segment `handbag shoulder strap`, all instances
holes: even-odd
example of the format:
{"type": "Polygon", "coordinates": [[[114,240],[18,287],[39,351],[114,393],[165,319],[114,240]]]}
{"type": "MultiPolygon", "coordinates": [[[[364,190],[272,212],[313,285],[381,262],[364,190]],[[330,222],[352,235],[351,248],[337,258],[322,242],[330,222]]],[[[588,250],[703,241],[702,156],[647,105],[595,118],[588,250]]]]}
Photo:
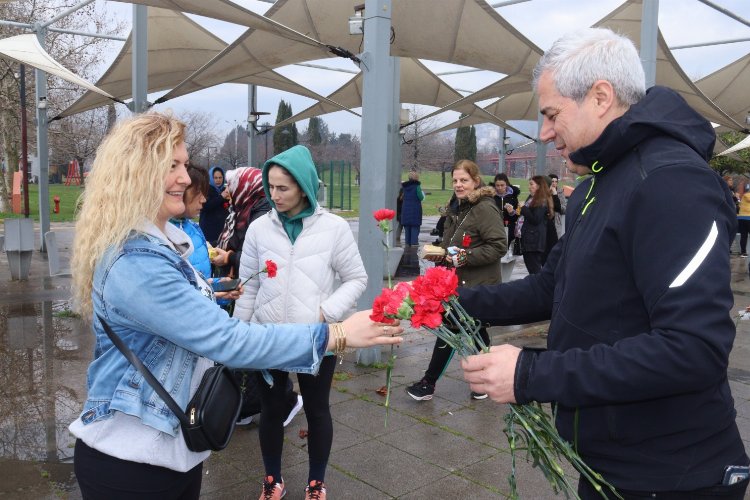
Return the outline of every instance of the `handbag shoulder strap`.
{"type": "Polygon", "coordinates": [[[146,366],[142,362],[111,328],[101,316],[97,314],[97,316],[109,338],[118,349],[131,364],[140,372],[148,383],[167,405],[180,421],[184,425],[189,425],[189,420],[187,416],[175,401],[158,381],[146,366]]]}

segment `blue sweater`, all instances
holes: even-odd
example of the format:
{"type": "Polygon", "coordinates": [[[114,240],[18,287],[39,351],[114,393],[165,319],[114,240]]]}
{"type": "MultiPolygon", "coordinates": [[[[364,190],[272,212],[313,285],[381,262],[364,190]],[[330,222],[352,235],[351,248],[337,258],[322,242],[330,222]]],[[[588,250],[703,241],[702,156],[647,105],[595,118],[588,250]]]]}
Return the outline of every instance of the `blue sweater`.
{"type": "Polygon", "coordinates": [[[188,259],[195,269],[201,273],[204,278],[211,278],[211,264],[209,259],[207,242],[201,229],[198,224],[187,218],[180,219],[169,219],[171,223],[184,231],[190,238],[194,247],[193,252],[188,259]]]}

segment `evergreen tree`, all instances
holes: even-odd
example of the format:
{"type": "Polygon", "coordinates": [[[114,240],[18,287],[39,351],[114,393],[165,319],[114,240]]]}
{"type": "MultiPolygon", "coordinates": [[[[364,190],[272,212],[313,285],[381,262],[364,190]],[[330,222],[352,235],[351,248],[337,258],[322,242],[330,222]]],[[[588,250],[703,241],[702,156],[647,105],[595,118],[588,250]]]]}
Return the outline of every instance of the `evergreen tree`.
{"type": "Polygon", "coordinates": [[[315,146],[320,145],[323,141],[323,137],[321,128],[321,124],[322,120],[317,117],[312,117],[309,121],[307,133],[308,140],[310,144],[315,146]]]}
{"type": "MultiPolygon", "coordinates": [[[[474,126],[462,126],[457,129],[454,150],[454,161],[465,159],[476,161],[477,150],[476,139],[476,132],[474,126]]],[[[465,117],[465,115],[461,115],[461,119],[465,117]]]]}
{"type": "MultiPolygon", "coordinates": [[[[274,150],[274,154],[278,154],[297,144],[298,144],[298,132],[295,124],[291,123],[274,129],[273,140],[274,150]]],[[[293,115],[291,105],[283,100],[281,100],[278,109],[276,123],[279,123],[293,115]]]]}
{"type": "Polygon", "coordinates": [[[470,129],[468,149],[468,154],[467,158],[475,162],[477,158],[477,147],[476,132],[476,128],[472,125],[470,129]]]}

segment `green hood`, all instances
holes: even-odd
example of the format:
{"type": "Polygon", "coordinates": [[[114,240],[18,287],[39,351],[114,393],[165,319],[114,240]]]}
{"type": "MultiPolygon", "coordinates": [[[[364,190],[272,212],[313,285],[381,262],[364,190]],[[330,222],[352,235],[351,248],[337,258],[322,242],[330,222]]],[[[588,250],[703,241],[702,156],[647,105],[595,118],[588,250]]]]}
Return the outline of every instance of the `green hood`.
{"type": "MultiPolygon", "coordinates": [[[[310,151],[304,146],[300,145],[296,145],[266,161],[262,168],[262,174],[263,186],[266,197],[274,208],[276,208],[274,203],[271,199],[270,192],[268,186],[268,170],[273,165],[279,165],[283,167],[290,173],[306,195],[309,202],[311,210],[308,215],[314,212],[317,206],[317,194],[319,185],[319,181],[316,170],[310,151]]],[[[302,212],[309,212],[306,209],[302,212]]]]}
{"type": "Polygon", "coordinates": [[[272,165],[278,165],[286,169],[295,180],[305,194],[309,203],[308,207],[291,218],[282,213],[278,213],[285,230],[293,245],[303,228],[303,219],[313,214],[317,206],[317,194],[319,182],[315,166],[312,160],[311,154],[307,148],[300,145],[296,145],[266,161],[262,169],[263,187],[267,198],[275,210],[276,206],[271,199],[270,191],[268,187],[268,171],[272,165]]]}

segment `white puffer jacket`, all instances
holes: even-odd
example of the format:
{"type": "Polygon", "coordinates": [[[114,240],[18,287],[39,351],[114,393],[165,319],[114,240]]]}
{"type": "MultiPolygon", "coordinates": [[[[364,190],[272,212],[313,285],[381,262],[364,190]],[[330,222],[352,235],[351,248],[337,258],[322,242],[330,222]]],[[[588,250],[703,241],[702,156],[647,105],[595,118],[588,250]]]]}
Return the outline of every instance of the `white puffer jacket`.
{"type": "Polygon", "coordinates": [[[244,242],[240,265],[239,276],[243,280],[264,268],[266,259],[274,261],[278,267],[277,277],[271,278],[264,274],[250,280],[244,285],[244,293],[236,302],[233,316],[241,320],[262,323],[319,323],[321,311],[326,322],[336,322],[344,319],[353,312],[357,300],[366,288],[367,275],[351,230],[345,220],[318,207],[313,215],[303,219],[303,228],[293,246],[275,209],[257,219],[250,225],[244,242]],[[341,283],[334,291],[334,280],[338,273],[341,283]]]}

